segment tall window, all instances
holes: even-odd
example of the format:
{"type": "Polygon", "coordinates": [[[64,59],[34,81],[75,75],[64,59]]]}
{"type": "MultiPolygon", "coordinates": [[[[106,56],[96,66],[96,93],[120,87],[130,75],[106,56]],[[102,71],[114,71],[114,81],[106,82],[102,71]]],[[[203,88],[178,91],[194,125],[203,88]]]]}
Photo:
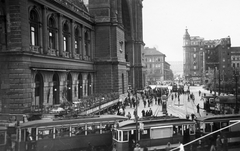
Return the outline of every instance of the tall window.
{"type": "Polygon", "coordinates": [[[66,22],[63,27],[63,51],[65,52],[69,52],[68,44],[69,46],[69,40],[68,36],[70,35],[69,30],[68,24],[66,22]]]}
{"type": "Polygon", "coordinates": [[[80,99],[83,95],[83,85],[82,74],[80,73],[78,77],[78,82],[79,80],[78,87],[78,98],[80,99]]]}
{"type": "Polygon", "coordinates": [[[67,100],[71,102],[72,102],[72,77],[70,73],[68,73],[67,78],[67,100]]]}
{"type": "Polygon", "coordinates": [[[91,76],[89,73],[87,78],[88,82],[87,89],[88,91],[87,92],[88,96],[91,95],[91,89],[92,85],[91,76]]]}
{"type": "Polygon", "coordinates": [[[85,52],[86,56],[90,56],[90,38],[89,31],[86,31],[85,34],[85,45],[84,43],[85,48],[85,52]]]}
{"type": "Polygon", "coordinates": [[[76,54],[80,54],[81,50],[81,46],[80,48],[81,44],[81,40],[79,28],[76,28],[75,31],[75,52],[76,54]]]}
{"type": "Polygon", "coordinates": [[[49,48],[54,49],[56,48],[55,40],[56,38],[55,39],[56,27],[55,29],[56,25],[55,21],[53,17],[50,17],[49,20],[48,24],[49,32],[49,48]]]}
{"type": "Polygon", "coordinates": [[[35,80],[35,102],[33,102],[35,108],[43,108],[43,81],[42,76],[38,73],[37,75],[36,73],[35,80]]]}
{"type": "Polygon", "coordinates": [[[39,24],[38,26],[39,22],[39,17],[36,11],[35,10],[31,10],[30,13],[30,19],[29,17],[30,21],[30,45],[35,46],[39,45],[38,44],[38,36],[39,24]]]}
{"type": "Polygon", "coordinates": [[[59,100],[59,84],[60,86],[59,81],[59,77],[57,73],[56,72],[53,76],[53,80],[52,78],[53,84],[53,104],[59,104],[60,103],[59,100]]]}

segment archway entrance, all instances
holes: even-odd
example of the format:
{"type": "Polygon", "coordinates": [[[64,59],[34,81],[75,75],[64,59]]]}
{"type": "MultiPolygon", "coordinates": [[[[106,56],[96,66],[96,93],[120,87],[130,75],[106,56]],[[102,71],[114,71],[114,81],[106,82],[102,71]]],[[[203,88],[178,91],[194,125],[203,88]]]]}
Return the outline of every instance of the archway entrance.
{"type": "Polygon", "coordinates": [[[88,91],[87,92],[88,96],[91,95],[91,85],[92,87],[91,75],[89,73],[87,78],[88,82],[87,89],[88,91]]]}
{"type": "Polygon", "coordinates": [[[83,85],[82,79],[82,75],[81,72],[78,76],[78,82],[79,80],[78,87],[78,98],[80,99],[83,95],[83,87],[82,83],[83,85]]]}
{"type": "Polygon", "coordinates": [[[72,102],[72,77],[70,73],[68,73],[67,80],[67,100],[70,102],[72,102]]]}
{"type": "Polygon", "coordinates": [[[40,73],[37,73],[35,77],[35,100],[34,105],[35,109],[38,108],[42,109],[43,107],[43,79],[40,73]]]}
{"type": "Polygon", "coordinates": [[[53,80],[53,104],[59,104],[60,103],[59,100],[59,77],[57,73],[54,73],[53,78],[52,82],[53,80]]]}

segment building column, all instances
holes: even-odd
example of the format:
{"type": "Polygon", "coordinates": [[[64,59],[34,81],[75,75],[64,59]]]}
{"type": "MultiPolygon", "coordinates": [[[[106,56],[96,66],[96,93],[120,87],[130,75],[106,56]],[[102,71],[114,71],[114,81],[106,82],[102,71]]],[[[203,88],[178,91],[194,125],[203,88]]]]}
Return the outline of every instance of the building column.
{"type": "Polygon", "coordinates": [[[42,14],[43,29],[43,33],[42,31],[43,34],[42,34],[44,38],[43,38],[42,42],[43,40],[43,53],[46,54],[48,53],[48,39],[47,24],[47,16],[46,15],[47,7],[43,6],[42,12],[43,16],[42,14]]]}
{"type": "Polygon", "coordinates": [[[59,52],[60,56],[63,56],[63,42],[62,27],[62,16],[63,15],[59,14],[58,23],[58,40],[59,52]]]}

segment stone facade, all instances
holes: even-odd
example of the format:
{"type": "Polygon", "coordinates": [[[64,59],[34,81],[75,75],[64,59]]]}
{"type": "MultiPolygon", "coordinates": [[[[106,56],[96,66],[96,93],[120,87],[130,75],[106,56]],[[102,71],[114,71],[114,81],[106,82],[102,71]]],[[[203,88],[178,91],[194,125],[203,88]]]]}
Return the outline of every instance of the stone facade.
{"type": "Polygon", "coordinates": [[[166,71],[165,69],[166,65],[165,58],[166,56],[155,48],[144,47],[144,62],[146,66],[146,82],[149,84],[155,84],[160,83],[164,81],[166,77],[166,71]]]}
{"type": "Polygon", "coordinates": [[[141,52],[144,44],[142,38],[142,0],[107,0],[103,1],[89,0],[88,9],[82,1],[74,0],[54,0],[50,1],[44,0],[8,0],[0,2],[0,83],[0,112],[9,113],[22,113],[29,112],[33,108],[41,108],[44,106],[49,106],[67,101],[75,101],[83,97],[91,95],[95,93],[103,93],[118,92],[119,94],[126,93],[129,83],[134,88],[140,89],[144,86],[142,78],[142,71],[141,52]],[[135,20],[136,16],[139,19],[135,20]]]}
{"type": "Polygon", "coordinates": [[[206,83],[209,79],[208,75],[212,75],[212,74],[215,69],[218,73],[223,74],[224,72],[225,78],[229,77],[227,73],[230,73],[231,69],[230,67],[231,65],[231,57],[230,53],[231,49],[231,44],[230,37],[212,40],[204,40],[204,38],[200,38],[199,36],[190,36],[187,29],[186,29],[185,33],[183,37],[183,58],[184,76],[185,82],[204,83],[206,83]]]}

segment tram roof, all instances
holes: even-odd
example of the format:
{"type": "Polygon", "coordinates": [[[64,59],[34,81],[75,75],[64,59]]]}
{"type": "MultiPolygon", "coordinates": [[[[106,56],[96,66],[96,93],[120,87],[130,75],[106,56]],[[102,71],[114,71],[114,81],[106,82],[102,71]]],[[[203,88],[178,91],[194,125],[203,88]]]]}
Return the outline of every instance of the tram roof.
{"type": "MultiPolygon", "coordinates": [[[[144,125],[144,128],[148,128],[160,126],[175,125],[190,124],[194,124],[196,123],[192,121],[187,119],[183,119],[178,117],[162,116],[158,117],[153,117],[146,119],[141,119],[137,122],[145,124],[144,125]]],[[[131,130],[136,128],[136,121],[134,120],[126,120],[128,121],[123,121],[119,123],[118,128],[118,129],[125,130],[131,130]]]]}
{"type": "Polygon", "coordinates": [[[22,123],[18,126],[21,128],[35,127],[50,126],[58,125],[69,124],[89,123],[100,122],[106,122],[122,120],[127,120],[127,117],[115,115],[99,115],[97,116],[87,116],[78,118],[64,119],[44,119],[31,121],[24,123],[22,123]]]}
{"type": "Polygon", "coordinates": [[[195,120],[199,121],[210,122],[218,121],[222,121],[235,120],[240,120],[240,115],[238,114],[225,114],[223,115],[209,115],[205,117],[200,117],[195,120]]]}

